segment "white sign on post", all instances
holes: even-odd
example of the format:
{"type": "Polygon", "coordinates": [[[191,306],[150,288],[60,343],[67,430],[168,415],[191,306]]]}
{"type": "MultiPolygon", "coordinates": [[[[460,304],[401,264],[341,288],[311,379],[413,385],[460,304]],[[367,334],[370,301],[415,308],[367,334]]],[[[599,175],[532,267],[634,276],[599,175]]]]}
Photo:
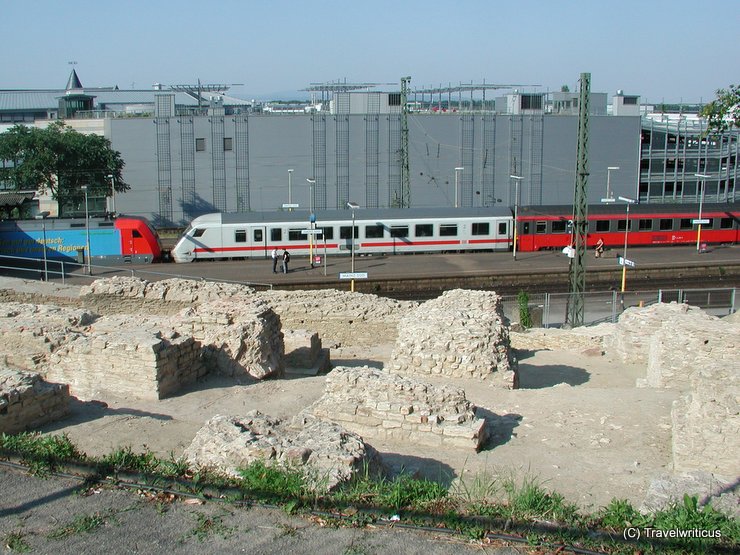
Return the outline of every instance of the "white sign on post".
{"type": "Polygon", "coordinates": [[[625,258],[621,256],[618,256],[618,262],[620,266],[624,266],[635,267],[635,262],[631,260],[625,258]]]}
{"type": "Polygon", "coordinates": [[[339,274],[339,279],[368,279],[368,272],[345,272],[339,274]]]}
{"type": "Polygon", "coordinates": [[[697,225],[707,225],[711,222],[710,221],[709,219],[705,219],[701,218],[703,219],[694,219],[692,220],[692,224],[697,225]]]}
{"type": "Polygon", "coordinates": [[[301,234],[306,235],[322,235],[324,230],[320,229],[303,229],[302,231],[301,229],[301,234]]]}

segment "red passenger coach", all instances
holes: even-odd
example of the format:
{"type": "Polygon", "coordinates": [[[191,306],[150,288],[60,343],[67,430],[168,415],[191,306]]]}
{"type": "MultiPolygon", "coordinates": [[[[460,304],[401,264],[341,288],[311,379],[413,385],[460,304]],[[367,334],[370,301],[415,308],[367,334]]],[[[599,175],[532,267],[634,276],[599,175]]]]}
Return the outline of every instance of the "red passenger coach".
{"type": "MultiPolygon", "coordinates": [[[[627,234],[628,246],[676,245],[696,243],[699,231],[699,204],[631,204],[629,215],[629,230],[627,234]]],[[[526,206],[519,209],[519,228],[518,248],[522,251],[533,251],[549,249],[562,249],[572,243],[573,206],[526,206]]],[[[625,203],[618,202],[613,204],[591,205],[588,209],[588,225],[587,246],[592,248],[600,238],[609,248],[624,245],[627,216],[625,203]]],[[[737,203],[715,204],[704,203],[702,207],[701,220],[707,222],[701,225],[701,242],[706,244],[737,243],[740,236],[740,207],[737,203]]]]}

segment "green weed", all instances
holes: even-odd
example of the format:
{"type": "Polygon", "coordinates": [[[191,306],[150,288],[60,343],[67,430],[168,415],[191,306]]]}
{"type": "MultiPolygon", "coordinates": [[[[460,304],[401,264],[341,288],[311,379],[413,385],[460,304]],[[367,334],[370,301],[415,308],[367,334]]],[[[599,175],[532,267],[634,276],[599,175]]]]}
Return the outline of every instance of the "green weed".
{"type": "Polygon", "coordinates": [[[576,506],[565,501],[561,494],[554,492],[550,492],[545,489],[531,477],[525,477],[519,485],[514,479],[507,479],[503,485],[508,498],[508,506],[511,518],[518,519],[545,518],[567,523],[576,523],[581,519],[576,506]]]}
{"type": "Polygon", "coordinates": [[[200,541],[204,541],[211,536],[218,535],[225,539],[233,533],[234,528],[226,526],[223,522],[223,517],[229,513],[222,513],[218,515],[209,516],[201,513],[196,513],[195,516],[197,523],[190,534],[194,536],[200,541]]]}
{"type": "Polygon", "coordinates": [[[105,517],[97,513],[90,515],[81,515],[76,517],[68,524],[55,529],[50,533],[48,537],[54,539],[64,539],[76,534],[86,533],[90,533],[104,525],[106,521],[105,517]]]}
{"type": "Polygon", "coordinates": [[[21,532],[12,532],[5,535],[3,542],[6,548],[10,551],[18,553],[25,553],[31,551],[31,546],[25,541],[25,535],[21,532]]]}
{"type": "Polygon", "coordinates": [[[258,497],[276,500],[287,500],[293,498],[301,498],[308,490],[304,476],[299,470],[283,467],[269,466],[261,461],[255,461],[245,468],[239,469],[239,473],[242,478],[242,487],[245,492],[258,497]]]}
{"type": "Polygon", "coordinates": [[[23,462],[28,465],[33,474],[43,474],[55,470],[59,462],[66,460],[85,460],[86,456],[73,445],[66,434],[43,436],[37,432],[25,432],[13,435],[0,434],[0,448],[17,452],[21,457],[23,462]]]}

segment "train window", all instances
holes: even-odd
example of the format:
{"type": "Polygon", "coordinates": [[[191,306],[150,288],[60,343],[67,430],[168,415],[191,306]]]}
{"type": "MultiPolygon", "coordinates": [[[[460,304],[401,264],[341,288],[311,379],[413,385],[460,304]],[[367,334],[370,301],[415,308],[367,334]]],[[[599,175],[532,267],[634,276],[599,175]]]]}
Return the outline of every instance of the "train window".
{"type": "Polygon", "coordinates": [[[596,220],[595,225],[595,231],[598,232],[609,232],[610,228],[610,221],[608,220],[596,220]]]}
{"type": "Polygon", "coordinates": [[[390,233],[391,237],[400,238],[404,238],[409,236],[409,230],[408,226],[391,226],[390,233]]]}
{"type": "MultiPolygon", "coordinates": [[[[264,240],[263,234],[263,230],[261,229],[254,229],[253,232],[253,242],[256,243],[262,243],[264,240]]],[[[245,233],[245,242],[246,240],[246,231],[245,233]]]]}
{"type": "Polygon", "coordinates": [[[77,227],[78,228],[82,228],[86,227],[86,224],[84,223],[70,223],[70,227],[73,228],[77,227]]]}
{"type": "Polygon", "coordinates": [[[508,226],[507,222],[499,222],[498,229],[499,236],[500,235],[505,235],[507,234],[508,226]]]}
{"type": "Polygon", "coordinates": [[[278,242],[282,240],[282,229],[280,228],[271,228],[270,231],[270,240],[273,242],[278,242]]]}
{"type": "MultiPolygon", "coordinates": [[[[247,241],[247,237],[246,230],[235,230],[234,234],[235,232],[234,239],[235,243],[244,243],[247,241]]],[[[255,236],[257,231],[262,231],[260,230],[255,230],[255,236]]]]}
{"type": "Polygon", "coordinates": [[[359,237],[359,227],[357,226],[354,227],[354,234],[353,236],[352,226],[340,226],[340,239],[351,239],[359,237]]]}
{"type": "Polygon", "coordinates": [[[523,235],[527,235],[530,234],[530,222],[521,222],[522,232],[523,235]]]}
{"type": "Polygon", "coordinates": [[[731,218],[721,218],[720,221],[720,229],[732,229],[733,227],[733,219],[731,218]]]}
{"type": "MultiPolygon", "coordinates": [[[[625,231],[626,229],[626,221],[627,220],[621,219],[617,221],[617,231],[625,231]]],[[[632,225],[630,225],[630,228],[632,228],[632,225]]]]}
{"type": "Polygon", "coordinates": [[[132,236],[135,238],[142,238],[142,236],[140,232],[138,230],[134,229],[132,231],[132,236]]]}
{"type": "Polygon", "coordinates": [[[710,218],[708,219],[708,223],[704,224],[702,224],[702,227],[705,229],[710,229],[714,227],[713,225],[714,219],[710,218]]]}
{"type": "Polygon", "coordinates": [[[669,218],[661,218],[660,221],[659,226],[660,230],[664,231],[671,230],[673,226],[673,220],[669,218]]]}
{"type": "Polygon", "coordinates": [[[489,223],[485,222],[472,223],[472,235],[488,235],[490,232],[490,227],[489,223]]]}
{"type": "Polygon", "coordinates": [[[382,238],[384,235],[384,229],[382,224],[377,224],[373,225],[369,225],[365,226],[365,238],[382,238]]]}
{"type": "Polygon", "coordinates": [[[639,219],[638,225],[638,229],[641,231],[647,231],[652,230],[652,220],[650,219],[639,219]]]}
{"type": "Polygon", "coordinates": [[[291,241],[297,241],[306,240],[307,238],[308,237],[302,234],[303,229],[289,229],[288,232],[288,240],[291,241]]]}
{"type": "Polygon", "coordinates": [[[194,231],[192,236],[195,238],[203,236],[203,235],[205,232],[205,228],[196,228],[194,231]]]}
{"type": "Polygon", "coordinates": [[[537,221],[536,224],[536,233],[541,234],[543,234],[547,232],[547,222],[545,221],[537,221]]]}
{"type": "Polygon", "coordinates": [[[415,224],[415,237],[429,237],[433,236],[433,224],[415,224]]]}
{"type": "Polygon", "coordinates": [[[439,236],[457,236],[458,233],[456,224],[441,224],[439,228],[439,236]]]}
{"type": "Polygon", "coordinates": [[[333,239],[333,234],[334,228],[330,226],[326,226],[328,227],[320,227],[320,228],[323,232],[322,236],[319,236],[324,239],[329,240],[333,239]]]}
{"type": "Polygon", "coordinates": [[[680,220],[680,224],[679,228],[682,230],[688,230],[693,228],[692,220],[688,218],[683,218],[680,220]]]}
{"type": "MultiPolygon", "coordinates": [[[[564,233],[566,230],[566,221],[564,220],[557,220],[552,222],[552,232],[555,233],[564,233]]],[[[598,221],[597,223],[597,228],[598,226],[598,221]]]]}
{"type": "Polygon", "coordinates": [[[111,222],[99,222],[98,225],[98,227],[113,227],[115,223],[111,222]]]}

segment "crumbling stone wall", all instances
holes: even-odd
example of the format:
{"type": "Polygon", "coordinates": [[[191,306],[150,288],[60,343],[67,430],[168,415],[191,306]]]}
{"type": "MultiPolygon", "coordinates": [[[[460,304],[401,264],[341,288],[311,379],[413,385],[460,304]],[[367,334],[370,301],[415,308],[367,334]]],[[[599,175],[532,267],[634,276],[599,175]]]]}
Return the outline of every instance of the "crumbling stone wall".
{"type": "Polygon", "coordinates": [[[520,350],[561,350],[578,352],[588,355],[603,355],[603,340],[605,336],[613,333],[614,325],[607,323],[596,326],[584,326],[566,330],[555,328],[532,328],[523,332],[510,331],[510,344],[512,348],[520,350]]]}
{"type": "Polygon", "coordinates": [[[331,490],[340,484],[348,481],[358,472],[368,469],[373,473],[381,472],[382,467],[378,453],[358,436],[343,429],[338,425],[312,418],[308,415],[288,421],[273,418],[256,411],[252,411],[243,416],[214,416],[198,432],[183,455],[191,466],[203,468],[214,468],[226,474],[239,477],[239,468],[245,468],[254,461],[302,469],[316,488],[331,490]]]}
{"type": "Polygon", "coordinates": [[[699,309],[686,304],[672,302],[670,303],[657,303],[644,308],[634,307],[628,308],[620,315],[618,323],[612,334],[604,337],[604,346],[607,352],[618,357],[625,362],[647,362],[652,338],[661,327],[663,322],[671,322],[675,329],[679,333],[684,323],[709,322],[717,319],[699,309]]]}
{"type": "Polygon", "coordinates": [[[439,387],[365,366],[360,368],[337,367],[327,375],[325,394],[316,402],[304,411],[321,419],[335,422],[365,438],[398,439],[429,446],[447,446],[479,450],[488,437],[485,420],[476,418],[476,406],[466,400],[465,393],[462,389],[445,386],[439,387]]]}
{"type": "Polygon", "coordinates": [[[71,393],[82,400],[103,399],[107,396],[128,397],[149,400],[161,399],[176,392],[185,385],[192,383],[205,374],[206,370],[201,361],[201,346],[192,337],[182,336],[172,329],[162,329],[161,322],[136,319],[136,326],[131,317],[119,316],[99,320],[97,329],[79,334],[59,347],[51,356],[42,370],[48,380],[70,384],[71,393]]]}
{"type": "Polygon", "coordinates": [[[228,376],[248,376],[259,379],[282,376],[284,369],[284,345],[280,318],[265,301],[253,296],[238,296],[208,301],[182,311],[173,320],[173,326],[183,335],[191,335],[203,345],[204,361],[212,371],[228,376]]]}
{"type": "Polygon", "coordinates": [[[656,387],[687,390],[691,387],[691,378],[699,369],[725,366],[734,367],[740,371],[738,348],[740,344],[740,325],[734,325],[717,318],[707,319],[705,314],[692,311],[684,314],[679,318],[670,318],[663,321],[656,328],[649,342],[646,380],[638,380],[638,386],[656,387]]]}
{"type": "Polygon", "coordinates": [[[25,372],[0,365],[0,433],[10,434],[37,428],[43,425],[63,418],[69,411],[69,390],[67,385],[46,382],[38,374],[25,372]]]}
{"type": "Polygon", "coordinates": [[[78,334],[93,322],[97,316],[89,311],[48,305],[38,305],[22,303],[1,303],[0,308],[0,334],[3,338],[0,342],[0,357],[12,367],[29,371],[35,371],[38,365],[46,361],[59,346],[78,334]]]}
{"type": "Polygon", "coordinates": [[[415,375],[432,374],[456,377],[487,379],[494,385],[510,389],[518,387],[518,364],[510,349],[509,332],[504,318],[501,299],[496,293],[483,291],[452,290],[435,299],[426,302],[404,316],[399,324],[398,337],[387,368],[390,372],[415,375]]]}
{"type": "Polygon", "coordinates": [[[317,290],[315,291],[271,291],[260,293],[260,297],[269,302],[280,316],[284,327],[295,329],[310,329],[318,332],[325,341],[354,345],[375,345],[381,342],[391,342],[396,338],[398,322],[410,310],[418,306],[417,302],[392,300],[374,295],[334,290],[317,290]]]}

